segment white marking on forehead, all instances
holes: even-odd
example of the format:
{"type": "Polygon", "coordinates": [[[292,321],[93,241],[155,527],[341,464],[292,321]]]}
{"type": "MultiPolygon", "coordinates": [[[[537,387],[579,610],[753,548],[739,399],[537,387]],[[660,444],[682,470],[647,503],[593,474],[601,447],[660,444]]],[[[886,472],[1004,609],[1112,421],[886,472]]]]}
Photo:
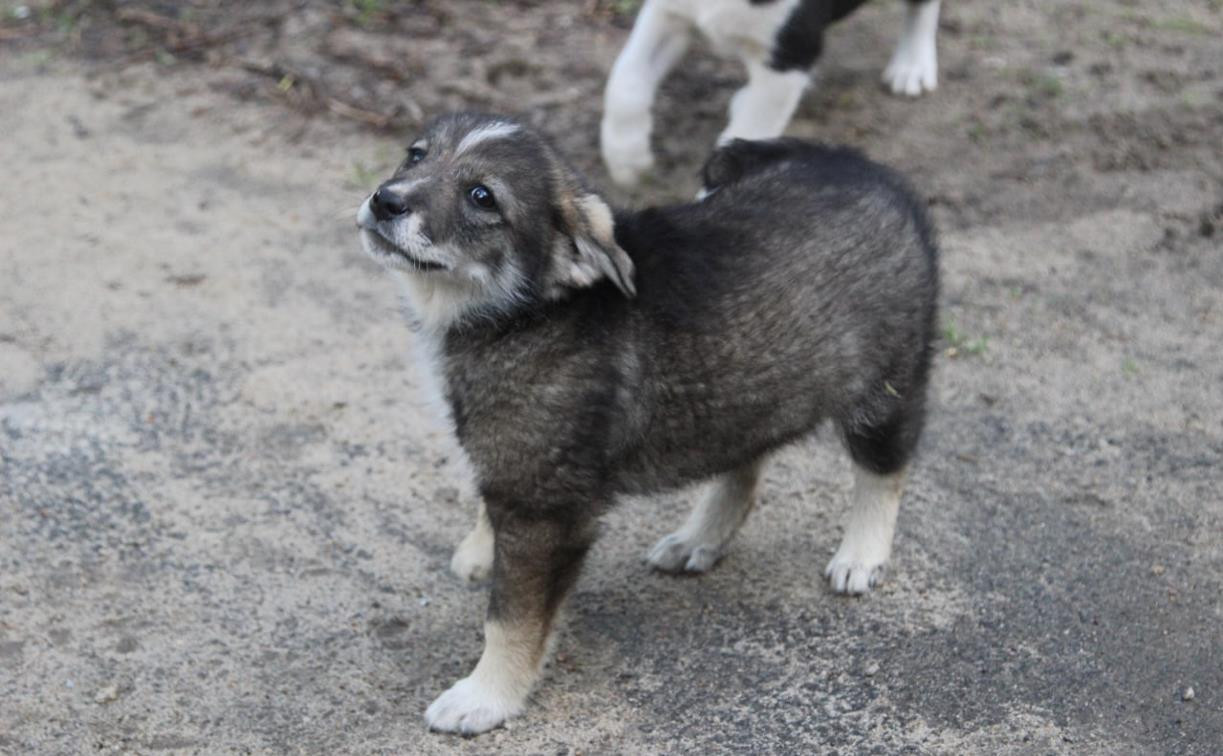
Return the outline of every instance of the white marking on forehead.
{"type": "Polygon", "coordinates": [[[386,184],[385,186],[393,191],[399,192],[405,194],[414,189],[419,185],[424,183],[427,179],[423,178],[418,178],[410,179],[406,178],[386,184]]]}
{"type": "Polygon", "coordinates": [[[517,124],[502,122],[495,122],[480,126],[467,133],[458,144],[455,152],[456,156],[473,147],[483,142],[495,139],[506,138],[518,132],[520,128],[517,124]]]}

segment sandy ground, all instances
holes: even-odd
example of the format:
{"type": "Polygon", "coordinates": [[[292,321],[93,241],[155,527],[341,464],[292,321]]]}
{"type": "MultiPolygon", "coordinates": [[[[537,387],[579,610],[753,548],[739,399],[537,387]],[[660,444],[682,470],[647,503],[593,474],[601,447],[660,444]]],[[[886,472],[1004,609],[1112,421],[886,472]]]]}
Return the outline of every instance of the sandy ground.
{"type": "MultiPolygon", "coordinates": [[[[875,85],[901,8],[877,3],[835,31],[821,83],[808,97],[791,133],[853,143],[905,169],[929,198],[945,244],[944,332],[928,433],[905,500],[889,583],[861,601],[832,596],[819,574],[837,541],[850,471],[830,435],[779,456],[768,472],[761,505],[717,569],[694,580],[650,574],[640,558],[679,519],[692,492],[627,503],[611,516],[573,599],[557,656],[526,717],[477,740],[427,734],[422,709],[478,657],[484,594],[451,578],[445,566],[476,504],[419,394],[393,286],[359,253],[350,219],[364,192],[399,152],[404,137],[370,133],[342,115],[308,117],[276,97],[278,81],[223,65],[101,65],[30,42],[0,52],[0,752],[619,752],[1218,753],[1223,747],[1223,162],[1223,19],[1218,2],[949,3],[942,35],[943,87],[916,103],[889,98],[875,85]]],[[[624,35],[623,25],[557,5],[546,11],[499,4],[493,14],[515,43],[487,47],[489,32],[419,32],[456,60],[477,50],[539,50],[526,74],[474,94],[429,69],[397,88],[427,109],[466,97],[515,99],[604,185],[594,152],[600,78],[624,35]],[[562,81],[567,95],[527,102],[514,88],[547,92],[562,81]]],[[[631,202],[688,196],[738,74],[701,51],[659,104],[661,175],[631,202]]]]}

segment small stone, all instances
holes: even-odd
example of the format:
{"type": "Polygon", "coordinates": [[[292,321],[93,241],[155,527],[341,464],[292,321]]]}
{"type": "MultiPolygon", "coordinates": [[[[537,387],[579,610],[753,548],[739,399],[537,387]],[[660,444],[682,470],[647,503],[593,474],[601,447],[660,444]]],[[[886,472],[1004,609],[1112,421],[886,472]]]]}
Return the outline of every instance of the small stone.
{"type": "Polygon", "coordinates": [[[864,670],[864,674],[869,677],[876,675],[880,671],[880,666],[874,662],[870,662],[864,670]]]}
{"type": "Polygon", "coordinates": [[[113,685],[109,685],[101,689],[95,694],[94,701],[99,704],[104,704],[112,702],[118,699],[119,695],[119,690],[117,686],[113,685]]]}
{"type": "Polygon", "coordinates": [[[1159,576],[1163,575],[1166,571],[1166,567],[1161,564],[1154,564],[1151,568],[1151,573],[1155,576],[1159,576]]]}
{"type": "Polygon", "coordinates": [[[1191,687],[1187,687],[1182,694],[1182,700],[1187,702],[1195,699],[1196,695],[1195,690],[1191,687]]]}

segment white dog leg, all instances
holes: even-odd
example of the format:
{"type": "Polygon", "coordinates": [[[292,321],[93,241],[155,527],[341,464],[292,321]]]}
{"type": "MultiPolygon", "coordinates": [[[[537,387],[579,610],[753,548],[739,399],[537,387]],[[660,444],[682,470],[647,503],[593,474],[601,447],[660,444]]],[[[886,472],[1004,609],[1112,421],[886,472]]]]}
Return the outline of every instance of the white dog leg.
{"type": "Polygon", "coordinates": [[[880,581],[884,564],[889,560],[904,478],[904,470],[888,475],[878,475],[855,465],[855,480],[850,514],[841,545],[827,567],[825,573],[836,593],[865,594],[880,581]]]}
{"type": "Polygon", "coordinates": [[[695,506],[684,525],[677,531],[661,539],[649,553],[648,562],[656,568],[665,571],[678,571],[703,572],[712,567],[741,525],[754,504],[756,487],[763,465],[763,461],[756,461],[718,478],[708,496],[695,506]]]}
{"type": "Polygon", "coordinates": [[[919,3],[910,3],[903,31],[890,62],[883,72],[883,81],[894,94],[916,97],[925,92],[933,92],[937,86],[937,55],[936,40],[940,7],[940,0],[927,0],[919,3]]]}
{"type": "Polygon", "coordinates": [[[487,731],[522,713],[531,688],[540,675],[543,654],[528,641],[534,634],[490,619],[485,625],[485,647],[477,666],[469,676],[458,681],[430,705],[424,715],[430,729],[471,735],[487,731]]]}
{"type": "Polygon", "coordinates": [[[455,575],[468,582],[478,582],[487,579],[492,569],[494,550],[494,534],[484,503],[481,501],[475,526],[460,543],[453,556],[450,565],[451,570],[455,575]]]}
{"type": "Polygon", "coordinates": [[[659,85],[685,52],[689,41],[689,27],[686,21],[667,10],[665,0],[647,0],[639,14],[627,43],[614,64],[605,92],[603,117],[601,125],[601,148],[603,159],[613,180],[623,186],[634,186],[653,164],[650,142],[652,126],[651,108],[659,85]]]}
{"type": "Polygon", "coordinates": [[[733,96],[730,106],[730,122],[718,139],[719,146],[735,138],[748,139],[768,139],[778,137],[783,133],[798,105],[804,92],[810,81],[810,75],[807,71],[795,70],[781,72],[774,70],[761,61],[747,61],[749,82],[733,96]]]}

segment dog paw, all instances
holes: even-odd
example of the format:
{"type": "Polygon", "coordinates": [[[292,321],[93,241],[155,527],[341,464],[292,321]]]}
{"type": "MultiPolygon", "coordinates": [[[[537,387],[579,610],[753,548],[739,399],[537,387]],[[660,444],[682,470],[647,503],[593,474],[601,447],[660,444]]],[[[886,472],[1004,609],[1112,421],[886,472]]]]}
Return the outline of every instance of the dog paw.
{"type": "Polygon", "coordinates": [[[843,556],[838,552],[826,567],[825,574],[833,591],[840,594],[859,595],[867,593],[882,581],[885,562],[881,561],[871,561],[843,556]]]}
{"type": "Polygon", "coordinates": [[[882,78],[884,83],[893,94],[916,97],[926,92],[933,92],[937,87],[937,65],[933,54],[912,54],[898,53],[884,70],[882,78]]]}
{"type": "Polygon", "coordinates": [[[464,581],[472,583],[486,581],[491,573],[493,559],[493,544],[491,536],[477,528],[470,532],[457,547],[450,563],[451,572],[464,581]]]}
{"type": "Polygon", "coordinates": [[[626,155],[610,155],[605,152],[604,159],[610,176],[617,185],[626,188],[633,188],[639,185],[643,177],[653,168],[654,160],[650,153],[626,155]]]}
{"type": "Polygon", "coordinates": [[[701,543],[695,539],[677,532],[664,537],[652,548],[647,558],[650,565],[659,570],[667,572],[679,572],[683,571],[701,573],[708,571],[721,556],[721,548],[715,544],[701,543]]]}
{"type": "Polygon", "coordinates": [[[603,160],[613,181],[621,187],[630,188],[637,186],[645,174],[653,168],[655,159],[650,149],[648,122],[645,126],[637,124],[630,128],[615,124],[611,118],[603,123],[601,131],[601,151],[603,160]]]}
{"type": "Polygon", "coordinates": [[[523,709],[521,703],[499,693],[470,676],[457,682],[430,705],[424,715],[430,730],[471,735],[482,733],[500,726],[508,719],[519,715],[523,709]]]}

